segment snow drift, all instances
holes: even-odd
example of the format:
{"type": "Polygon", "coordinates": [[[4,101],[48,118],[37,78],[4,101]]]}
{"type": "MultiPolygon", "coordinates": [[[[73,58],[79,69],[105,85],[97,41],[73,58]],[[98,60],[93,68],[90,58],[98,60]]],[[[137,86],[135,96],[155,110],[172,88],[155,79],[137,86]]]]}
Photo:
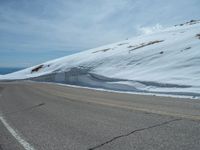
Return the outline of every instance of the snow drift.
{"type": "Polygon", "coordinates": [[[0,76],[0,80],[8,80],[27,79],[50,82],[56,82],[91,87],[108,89],[122,91],[142,92],[149,93],[160,93],[178,95],[194,96],[199,97],[200,93],[200,22],[198,21],[192,20],[184,24],[177,25],[151,34],[138,36],[124,41],[96,48],[85,51],[72,55],[46,62],[30,68],[6,75],[0,76]]]}

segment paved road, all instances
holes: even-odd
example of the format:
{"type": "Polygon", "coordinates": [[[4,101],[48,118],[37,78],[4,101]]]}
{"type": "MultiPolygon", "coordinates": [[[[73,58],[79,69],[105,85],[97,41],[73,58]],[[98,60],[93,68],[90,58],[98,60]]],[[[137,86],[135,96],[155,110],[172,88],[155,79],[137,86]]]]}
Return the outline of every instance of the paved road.
{"type": "Polygon", "coordinates": [[[0,83],[0,150],[19,150],[23,149],[36,150],[124,150],[200,150],[200,100],[196,100],[149,96],[145,96],[128,94],[124,94],[96,91],[87,89],[75,88],[49,84],[22,82],[13,82],[9,83],[0,83]]]}

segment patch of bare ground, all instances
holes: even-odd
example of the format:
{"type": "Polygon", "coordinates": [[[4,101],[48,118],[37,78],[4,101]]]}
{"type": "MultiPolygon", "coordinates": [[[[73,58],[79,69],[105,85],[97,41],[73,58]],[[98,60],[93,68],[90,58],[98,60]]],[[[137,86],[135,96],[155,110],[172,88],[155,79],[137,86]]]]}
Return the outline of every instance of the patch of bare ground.
{"type": "Polygon", "coordinates": [[[187,47],[183,49],[182,48],[181,52],[191,49],[191,47],[187,47]]]}
{"type": "Polygon", "coordinates": [[[191,25],[196,24],[200,22],[200,20],[190,20],[190,21],[180,24],[174,26],[180,26],[187,25],[191,25]]]}
{"type": "Polygon", "coordinates": [[[118,44],[118,46],[120,46],[128,44],[129,43],[122,43],[118,44]]]}
{"type": "Polygon", "coordinates": [[[111,49],[109,48],[106,49],[98,50],[91,53],[103,52],[105,52],[111,49]]]}
{"type": "Polygon", "coordinates": [[[130,52],[137,49],[145,47],[151,45],[165,41],[163,40],[154,40],[156,41],[151,41],[147,43],[142,43],[138,45],[131,45],[126,48],[134,48],[128,51],[130,52]]]}

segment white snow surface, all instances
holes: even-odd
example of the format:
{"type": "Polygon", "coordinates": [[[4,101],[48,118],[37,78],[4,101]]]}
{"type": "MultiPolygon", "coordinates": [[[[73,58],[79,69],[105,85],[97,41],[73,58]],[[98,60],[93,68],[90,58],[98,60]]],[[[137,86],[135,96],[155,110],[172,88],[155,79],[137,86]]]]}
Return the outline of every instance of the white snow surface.
{"type": "Polygon", "coordinates": [[[124,41],[92,49],[75,54],[50,61],[20,71],[5,75],[0,75],[0,80],[26,79],[55,73],[68,72],[74,68],[86,69],[87,73],[80,76],[78,81],[84,82],[84,85],[89,87],[98,86],[115,90],[115,89],[120,90],[120,89],[128,91],[140,90],[144,92],[165,93],[183,95],[200,96],[200,37],[197,35],[200,34],[200,22],[196,21],[195,23],[187,23],[183,25],[173,26],[151,34],[138,36],[124,41]],[[91,73],[100,76],[101,80],[98,81],[87,77],[91,73]],[[43,65],[36,71],[32,71],[40,65],[43,65]],[[107,79],[101,79],[105,77],[107,79]]]}

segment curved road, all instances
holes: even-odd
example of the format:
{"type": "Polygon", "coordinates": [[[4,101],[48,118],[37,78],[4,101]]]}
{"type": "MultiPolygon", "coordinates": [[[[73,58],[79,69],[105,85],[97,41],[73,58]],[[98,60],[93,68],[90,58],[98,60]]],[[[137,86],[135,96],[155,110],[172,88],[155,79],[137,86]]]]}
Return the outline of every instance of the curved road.
{"type": "Polygon", "coordinates": [[[176,149],[186,150],[190,149],[195,150],[199,150],[200,146],[200,100],[196,100],[164,97],[114,93],[71,87],[40,83],[28,82],[0,82],[0,150],[19,150],[23,149],[30,150],[108,150],[148,150],[178,150],[176,149]]]}

